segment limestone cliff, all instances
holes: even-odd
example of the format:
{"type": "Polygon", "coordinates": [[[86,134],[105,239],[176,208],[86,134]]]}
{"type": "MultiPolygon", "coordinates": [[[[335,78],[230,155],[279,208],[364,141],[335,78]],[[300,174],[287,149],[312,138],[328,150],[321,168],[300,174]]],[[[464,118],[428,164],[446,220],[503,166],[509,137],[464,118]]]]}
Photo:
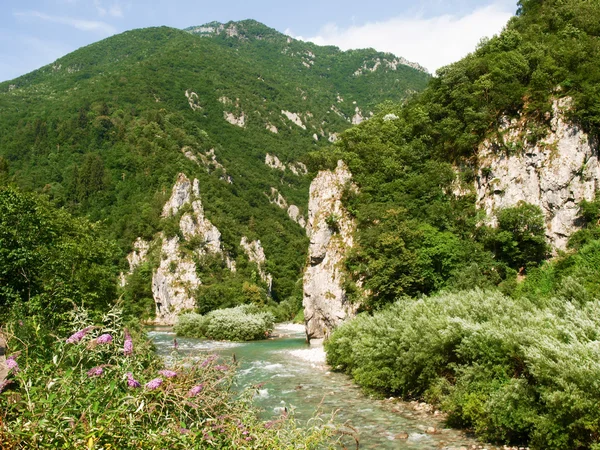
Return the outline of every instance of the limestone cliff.
{"type": "Polygon", "coordinates": [[[249,241],[244,235],[241,240],[240,245],[246,254],[250,262],[254,263],[258,266],[259,276],[267,285],[269,295],[271,294],[273,279],[272,275],[265,270],[266,258],[263,248],[259,240],[249,241]]]}
{"type": "Polygon", "coordinates": [[[505,123],[501,130],[503,142],[488,140],[481,146],[478,157],[480,167],[476,181],[477,206],[485,210],[493,226],[496,221],[494,214],[500,209],[514,206],[521,201],[539,206],[545,214],[547,227],[546,234],[549,243],[556,249],[565,249],[569,237],[577,228],[575,221],[578,213],[578,203],[585,199],[593,200],[596,192],[600,187],[600,167],[598,161],[598,145],[578,126],[568,122],[565,116],[571,102],[568,97],[553,101],[553,114],[550,129],[546,136],[535,144],[523,144],[523,148],[518,148],[524,140],[523,123],[516,120],[505,123]],[[508,154],[500,149],[503,148],[517,148],[508,154]]]}
{"type": "Polygon", "coordinates": [[[356,307],[347,301],[343,285],[343,265],[347,250],[353,246],[353,233],[356,225],[342,205],[341,199],[345,188],[351,181],[351,174],[343,162],[339,160],[337,168],[333,171],[320,171],[312,182],[310,188],[308,219],[306,227],[307,234],[310,239],[308,261],[303,280],[304,297],[303,301],[307,339],[325,338],[335,326],[356,313],[356,307]]]}
{"type": "MultiPolygon", "coordinates": [[[[221,233],[205,216],[201,201],[199,183],[197,179],[192,182],[181,172],[173,188],[171,196],[164,206],[162,216],[166,219],[176,216],[183,208],[189,205],[179,220],[179,228],[185,241],[195,241],[193,251],[183,249],[178,236],[169,237],[160,232],[152,245],[160,247],[160,262],[152,276],[152,291],[156,306],[156,324],[173,324],[181,311],[195,309],[194,290],[202,283],[197,274],[194,253],[200,256],[209,254],[222,255],[231,271],[235,271],[235,265],[223,251],[221,245],[221,233]]],[[[131,273],[146,257],[151,248],[151,244],[138,238],[134,245],[134,250],[128,257],[131,273]]]]}

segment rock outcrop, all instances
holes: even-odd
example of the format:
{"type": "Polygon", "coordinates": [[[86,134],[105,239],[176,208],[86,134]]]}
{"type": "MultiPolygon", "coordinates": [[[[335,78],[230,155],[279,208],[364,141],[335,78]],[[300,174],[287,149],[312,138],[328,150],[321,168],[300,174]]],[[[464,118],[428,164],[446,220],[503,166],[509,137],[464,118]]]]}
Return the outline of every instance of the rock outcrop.
{"type": "Polygon", "coordinates": [[[271,292],[273,279],[272,275],[265,271],[266,257],[263,248],[259,240],[250,241],[244,236],[241,240],[240,245],[248,257],[249,261],[257,264],[260,278],[267,284],[269,296],[271,292]]]}
{"type": "Polygon", "coordinates": [[[492,225],[496,224],[495,212],[503,208],[515,206],[521,201],[539,206],[545,214],[547,227],[546,234],[549,243],[556,249],[564,249],[571,234],[577,229],[576,220],[578,213],[578,204],[583,200],[593,200],[596,192],[600,187],[600,166],[598,160],[598,145],[579,127],[566,121],[565,114],[571,103],[569,97],[554,101],[551,126],[547,136],[534,145],[524,144],[523,148],[518,148],[518,144],[524,141],[524,125],[516,120],[506,123],[502,128],[503,142],[488,140],[481,146],[478,157],[480,167],[476,181],[477,207],[484,209],[492,225]],[[501,147],[517,149],[507,154],[501,147]]]}
{"type": "Polygon", "coordinates": [[[348,303],[343,285],[343,265],[347,250],[353,246],[353,235],[356,225],[342,205],[341,199],[345,188],[351,181],[351,174],[343,162],[339,160],[337,168],[333,171],[321,171],[312,182],[310,188],[308,219],[306,230],[310,240],[308,256],[308,265],[305,271],[303,282],[303,301],[307,339],[325,338],[333,328],[356,312],[356,306],[348,303]]]}
{"type": "MultiPolygon", "coordinates": [[[[160,233],[157,240],[161,247],[160,265],[153,274],[152,285],[152,290],[156,306],[156,324],[173,324],[181,311],[195,309],[194,290],[201,285],[201,281],[197,275],[195,262],[192,253],[182,251],[180,240],[178,236],[168,237],[160,233]]],[[[180,174],[173,188],[172,195],[163,208],[163,218],[169,218],[174,216],[186,205],[191,205],[191,210],[182,215],[179,222],[179,227],[185,241],[197,240],[194,251],[199,256],[210,254],[217,255],[223,255],[230,270],[235,271],[235,265],[223,251],[221,245],[221,233],[205,216],[200,197],[199,181],[195,178],[192,183],[184,174],[180,174]]],[[[133,252],[128,258],[130,263],[144,258],[145,254],[141,256],[141,250],[148,251],[149,245],[139,245],[139,250],[133,252]]],[[[139,239],[134,246],[138,245],[139,239]]]]}

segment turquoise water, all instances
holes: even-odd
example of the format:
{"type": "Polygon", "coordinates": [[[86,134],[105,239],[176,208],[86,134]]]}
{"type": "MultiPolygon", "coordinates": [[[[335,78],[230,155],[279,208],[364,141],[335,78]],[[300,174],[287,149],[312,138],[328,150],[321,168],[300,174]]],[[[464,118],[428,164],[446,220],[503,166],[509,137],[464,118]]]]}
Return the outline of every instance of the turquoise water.
{"type": "MultiPolygon", "coordinates": [[[[244,343],[231,343],[178,337],[178,353],[193,358],[203,358],[208,354],[216,353],[227,359],[235,357],[239,363],[238,381],[239,387],[263,384],[254,400],[263,410],[264,420],[280,416],[283,409],[294,410],[296,418],[301,421],[308,421],[318,410],[327,416],[336,411],[335,420],[341,424],[347,423],[358,430],[361,449],[443,449],[480,448],[481,444],[458,431],[444,428],[443,423],[435,416],[415,411],[412,406],[402,402],[372,399],[362,393],[346,375],[330,372],[328,367],[317,360],[322,350],[309,347],[305,342],[304,333],[300,330],[281,327],[275,330],[281,336],[273,339],[244,343]],[[431,428],[435,428],[437,433],[431,434],[431,428]]],[[[168,360],[173,351],[174,333],[167,329],[155,329],[148,334],[156,344],[158,352],[168,360]]]]}

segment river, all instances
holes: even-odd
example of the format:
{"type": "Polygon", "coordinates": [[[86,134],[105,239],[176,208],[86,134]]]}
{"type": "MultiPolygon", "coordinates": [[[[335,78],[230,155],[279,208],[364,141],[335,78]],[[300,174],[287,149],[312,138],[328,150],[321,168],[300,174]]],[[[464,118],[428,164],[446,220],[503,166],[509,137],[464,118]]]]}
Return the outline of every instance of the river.
{"type": "MultiPolygon", "coordinates": [[[[327,416],[336,411],[336,422],[348,424],[358,430],[360,449],[451,449],[494,448],[485,446],[459,431],[445,428],[440,417],[415,409],[415,405],[397,401],[373,399],[363,394],[346,375],[331,372],[324,362],[324,353],[322,348],[307,346],[302,326],[281,324],[277,326],[272,339],[243,343],[223,342],[189,338],[178,338],[178,354],[194,358],[204,358],[208,354],[216,353],[229,360],[235,356],[239,363],[237,379],[241,387],[265,383],[258,391],[255,401],[263,410],[264,420],[280,416],[283,409],[293,410],[297,419],[304,422],[313,417],[318,409],[327,416]]],[[[148,333],[156,346],[159,354],[169,360],[172,354],[174,333],[168,329],[154,329],[148,333]]]]}

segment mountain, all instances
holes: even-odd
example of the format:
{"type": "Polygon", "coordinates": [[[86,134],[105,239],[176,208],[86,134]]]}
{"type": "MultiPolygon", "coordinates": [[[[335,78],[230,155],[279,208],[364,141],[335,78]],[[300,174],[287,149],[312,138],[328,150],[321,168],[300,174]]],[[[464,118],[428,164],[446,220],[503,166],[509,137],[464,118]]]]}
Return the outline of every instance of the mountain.
{"type": "MultiPolygon", "coordinates": [[[[219,246],[231,261],[237,262],[237,273],[230,272],[220,263],[194,260],[202,282],[193,288],[202,290],[207,302],[223,302],[217,299],[247,297],[256,291],[265,301],[268,290],[277,302],[290,297],[300,301],[300,279],[308,242],[302,226],[306,219],[309,183],[312,175],[306,172],[307,153],[329,146],[343,130],[371,116],[382,101],[401,101],[424,87],[431,76],[398,57],[369,50],[342,52],[333,47],[322,47],[292,39],[254,21],[196,26],[188,32],[164,27],[129,31],[80,49],[36,71],[0,85],[0,155],[12,181],[24,189],[44,192],[59,206],[102,223],[110,237],[117,239],[121,249],[121,268],[126,274],[131,268],[125,259],[139,237],[150,243],[160,230],[167,239],[178,235],[182,243],[185,237],[175,222],[187,214],[183,209],[169,219],[162,210],[180,173],[200,190],[189,201],[202,201],[202,217],[219,231],[219,246]],[[264,270],[251,260],[240,242],[258,243],[265,254],[264,270]],[[272,275],[272,285],[257,275],[263,272],[272,275]]],[[[130,279],[132,301],[152,307],[152,273],[161,261],[159,250],[130,279]]],[[[200,245],[197,239],[187,247],[200,245]]]]}

